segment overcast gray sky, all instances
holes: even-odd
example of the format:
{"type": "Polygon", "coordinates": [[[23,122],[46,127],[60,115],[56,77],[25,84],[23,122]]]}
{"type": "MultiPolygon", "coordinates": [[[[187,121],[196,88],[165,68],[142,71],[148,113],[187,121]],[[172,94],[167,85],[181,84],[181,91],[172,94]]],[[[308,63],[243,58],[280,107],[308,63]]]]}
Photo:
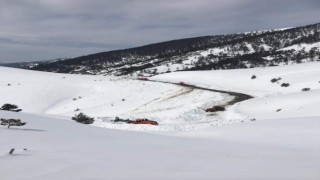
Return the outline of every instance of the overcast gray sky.
{"type": "Polygon", "coordinates": [[[79,56],[98,52],[133,47],[158,42],[175,39],[199,36],[220,34],[287,27],[292,27],[320,22],[320,0],[314,0],[0,0],[0,62],[9,62],[30,61],[79,56]]]}

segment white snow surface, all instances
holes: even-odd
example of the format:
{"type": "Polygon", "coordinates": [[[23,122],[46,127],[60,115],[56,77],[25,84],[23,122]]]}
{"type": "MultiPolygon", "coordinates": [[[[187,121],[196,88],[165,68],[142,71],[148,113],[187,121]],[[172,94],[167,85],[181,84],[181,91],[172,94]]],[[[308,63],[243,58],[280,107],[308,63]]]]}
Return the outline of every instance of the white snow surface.
{"type": "Polygon", "coordinates": [[[181,82],[207,88],[245,93],[256,97],[229,107],[225,112],[214,114],[207,114],[202,110],[213,105],[225,103],[233,98],[225,94],[192,89],[158,82],[139,81],[126,78],[99,76],[69,75],[30,71],[0,67],[0,104],[11,103],[19,105],[24,111],[19,113],[0,111],[0,118],[18,118],[28,123],[24,126],[9,128],[0,126],[0,179],[8,180],[77,179],[241,179],[305,179],[316,180],[320,179],[320,82],[320,62],[286,66],[238,70],[180,72],[160,75],[150,78],[154,80],[177,83],[181,82]],[[160,126],[142,125],[114,124],[109,120],[116,116],[127,118],[145,117],[159,121],[160,126]],[[96,121],[93,126],[80,124],[70,120],[70,116],[81,111],[94,117],[96,121]],[[278,83],[270,83],[271,78],[281,78],[278,83]],[[12,156],[8,153],[11,148],[16,148],[12,156]],[[281,87],[281,83],[289,83],[290,87],[281,87]],[[302,88],[310,88],[310,91],[303,92],[302,88]],[[124,130],[136,130],[144,132],[122,131],[124,130]],[[252,75],[256,75],[257,79],[251,79],[252,75]],[[77,107],[80,111],[74,112],[77,107]]]}
{"type": "Polygon", "coordinates": [[[239,114],[232,114],[232,119],[228,118],[222,118],[214,117],[204,111],[204,109],[217,104],[223,104],[233,98],[224,94],[194,89],[173,85],[154,82],[140,81],[134,79],[105,76],[79,75],[73,75],[42,72],[0,67],[0,93],[6,95],[0,97],[0,105],[7,103],[16,104],[25,112],[47,114],[72,117],[75,114],[82,112],[97,119],[93,125],[101,127],[117,129],[143,131],[149,130],[156,131],[189,130],[212,126],[237,122],[247,118],[239,114]],[[158,126],[123,124],[110,122],[117,116],[126,119],[146,118],[157,121],[160,125],[158,126]]]}
{"type": "Polygon", "coordinates": [[[185,72],[180,72],[160,75],[152,78],[155,80],[171,82],[183,82],[201,87],[227,91],[239,92],[248,94],[253,96],[256,98],[233,105],[233,111],[236,113],[244,114],[252,119],[253,118],[265,119],[274,118],[302,117],[311,116],[320,116],[320,111],[316,108],[320,106],[320,62],[313,62],[311,63],[298,64],[292,65],[275,67],[233,70],[207,71],[185,72]],[[280,78],[282,79],[275,83],[271,83],[272,78],[280,78]],[[290,87],[281,87],[281,83],[289,83],[290,87]],[[310,91],[304,92],[301,90],[305,88],[310,88],[310,91]],[[251,79],[252,75],[256,75],[257,79],[251,79]]]}
{"type": "Polygon", "coordinates": [[[203,71],[191,71],[177,72],[159,75],[152,78],[154,80],[170,82],[183,82],[202,87],[215,89],[219,90],[239,92],[244,93],[258,97],[262,97],[271,95],[297,92],[301,92],[302,88],[320,89],[320,62],[312,62],[310,63],[298,64],[285,66],[257,68],[247,69],[225,70],[203,71]],[[271,83],[271,79],[280,77],[282,79],[276,83],[271,83]],[[287,88],[281,87],[281,83],[288,83],[291,85],[287,88]],[[254,74],[257,78],[255,79],[250,79],[254,74]]]}
{"type": "Polygon", "coordinates": [[[287,47],[284,48],[279,50],[279,51],[282,50],[300,50],[304,49],[305,51],[309,51],[313,48],[319,49],[320,47],[320,43],[318,42],[314,43],[308,44],[305,43],[299,44],[298,45],[294,45],[287,47]]]}
{"type": "Polygon", "coordinates": [[[304,179],[317,180],[320,176],[320,159],[319,148],[320,122],[318,117],[263,120],[231,125],[175,134],[159,135],[106,129],[80,124],[62,119],[22,113],[0,112],[2,118],[19,118],[28,122],[27,126],[12,128],[0,127],[0,174],[2,180],[54,180],[58,179],[69,180],[108,179],[232,179],[304,179]],[[8,152],[11,148],[15,148],[14,154],[9,156],[8,152]]]}

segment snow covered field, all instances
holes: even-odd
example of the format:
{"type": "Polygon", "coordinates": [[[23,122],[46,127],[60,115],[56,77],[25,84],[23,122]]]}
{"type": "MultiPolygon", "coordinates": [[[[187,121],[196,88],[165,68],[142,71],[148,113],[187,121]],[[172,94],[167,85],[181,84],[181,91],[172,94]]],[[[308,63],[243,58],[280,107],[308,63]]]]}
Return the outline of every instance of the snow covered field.
{"type": "Polygon", "coordinates": [[[27,122],[27,126],[10,128],[0,127],[0,179],[8,180],[27,179],[169,179],[320,179],[320,112],[318,108],[320,104],[320,62],[277,67],[238,70],[214,71],[181,72],[159,75],[151,79],[176,83],[181,82],[207,88],[245,93],[256,97],[227,108],[227,111],[216,114],[206,114],[202,109],[217,104],[223,104],[233,99],[229,95],[156,82],[139,81],[122,78],[99,76],[69,75],[30,71],[0,67],[0,104],[11,103],[19,105],[24,111],[19,113],[0,111],[0,118],[19,118],[27,122]],[[109,121],[116,116],[127,118],[145,117],[159,121],[160,126],[115,124],[109,121]],[[99,117],[93,126],[79,124],[70,120],[70,116],[81,111],[95,117],[99,117]],[[139,130],[144,132],[121,131],[113,129],[139,130]],[[13,155],[7,154],[11,148],[17,148],[13,155]],[[271,78],[282,78],[277,82],[271,84],[271,78]],[[290,87],[281,87],[281,83],[289,83],[290,87]],[[303,88],[310,88],[310,91],[302,91],[303,88]],[[256,75],[256,79],[251,79],[252,75],[256,75]]]}
{"type": "Polygon", "coordinates": [[[77,113],[82,112],[96,118],[94,125],[101,127],[120,129],[161,131],[182,130],[187,130],[223,124],[228,124],[232,121],[238,122],[243,119],[241,115],[233,115],[233,119],[223,120],[206,115],[204,109],[216,104],[222,104],[233,98],[224,94],[188,88],[167,84],[134,80],[126,78],[103,76],[73,75],[31,71],[0,67],[0,93],[7,95],[0,97],[0,105],[7,103],[16,104],[26,112],[66,116],[72,116],[77,113]],[[134,125],[124,124],[115,124],[110,121],[117,117],[135,119],[141,117],[150,119],[160,122],[159,126],[134,125]]]}
{"type": "Polygon", "coordinates": [[[274,118],[294,117],[315,116],[320,116],[320,112],[318,108],[320,105],[320,62],[316,62],[310,63],[275,67],[247,69],[234,70],[212,71],[182,72],[159,75],[151,79],[171,82],[184,82],[202,87],[220,90],[239,92],[245,93],[256,97],[256,98],[236,104],[234,107],[235,112],[248,115],[248,116],[261,119],[274,118]],[[270,81],[274,78],[282,78],[277,82],[273,83],[270,81]],[[289,87],[282,87],[282,83],[289,83],[289,87]],[[305,88],[310,88],[310,91],[301,91],[305,88]],[[250,79],[254,74],[257,79],[250,79]]]}
{"type": "Polygon", "coordinates": [[[29,123],[24,127],[8,129],[0,127],[1,138],[0,143],[0,177],[4,180],[50,180],[63,179],[67,180],[110,179],[233,179],[310,179],[317,180],[320,176],[320,142],[319,138],[320,132],[320,122],[318,117],[282,119],[274,119],[266,121],[257,121],[237,124],[220,127],[213,127],[196,131],[175,134],[159,135],[106,129],[80,124],[73,122],[59,119],[20,113],[0,112],[2,118],[21,118],[29,123]],[[13,147],[17,148],[14,155],[9,155],[8,151],[13,147]]]}

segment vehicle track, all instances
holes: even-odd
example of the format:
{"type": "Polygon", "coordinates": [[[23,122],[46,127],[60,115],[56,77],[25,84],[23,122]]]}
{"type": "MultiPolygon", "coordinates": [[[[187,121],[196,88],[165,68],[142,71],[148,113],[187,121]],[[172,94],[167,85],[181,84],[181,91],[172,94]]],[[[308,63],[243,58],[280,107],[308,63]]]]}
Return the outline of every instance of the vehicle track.
{"type": "Polygon", "coordinates": [[[196,89],[208,91],[221,93],[226,94],[227,94],[234,97],[233,99],[229,101],[224,105],[229,106],[230,106],[243,101],[253,98],[253,96],[247,95],[247,94],[230,91],[226,91],[213,89],[201,87],[184,83],[175,83],[163,81],[155,80],[146,80],[144,81],[156,82],[170,84],[176,85],[184,87],[187,87],[192,89],[196,89]]]}

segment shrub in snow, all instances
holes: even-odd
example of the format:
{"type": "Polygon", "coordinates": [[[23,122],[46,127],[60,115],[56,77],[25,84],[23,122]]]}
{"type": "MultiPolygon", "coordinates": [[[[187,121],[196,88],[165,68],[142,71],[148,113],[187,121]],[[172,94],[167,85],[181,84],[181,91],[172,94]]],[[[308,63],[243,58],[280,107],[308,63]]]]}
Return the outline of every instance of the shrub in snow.
{"type": "Polygon", "coordinates": [[[137,79],[140,80],[148,81],[150,79],[143,77],[137,79]]]}
{"type": "Polygon", "coordinates": [[[133,121],[130,121],[127,123],[132,124],[145,124],[154,125],[158,125],[158,122],[154,121],[144,118],[139,118],[133,121]]]}
{"type": "Polygon", "coordinates": [[[19,112],[23,109],[18,109],[18,106],[13,104],[4,104],[0,109],[1,110],[12,111],[17,112],[19,112]]]}
{"type": "Polygon", "coordinates": [[[187,84],[184,82],[179,82],[178,84],[182,86],[186,86],[187,84]]]}
{"type": "Polygon", "coordinates": [[[8,126],[9,129],[10,127],[11,126],[23,126],[27,123],[25,122],[21,122],[21,120],[19,119],[1,119],[3,118],[0,119],[1,123],[0,124],[4,126],[8,126]]]}
{"type": "Polygon", "coordinates": [[[281,87],[287,87],[291,85],[288,83],[283,83],[282,82],[281,87]]]}
{"type": "Polygon", "coordinates": [[[252,79],[256,79],[256,75],[254,75],[250,78],[252,79]]]}
{"type": "Polygon", "coordinates": [[[281,80],[280,76],[279,78],[275,78],[271,79],[271,82],[274,83],[279,81],[280,80],[281,80]]]}
{"type": "Polygon", "coordinates": [[[80,114],[74,116],[73,118],[72,116],[72,120],[76,120],[74,121],[85,124],[92,124],[94,122],[94,118],[88,116],[82,113],[78,113],[80,114]]]}
{"type": "Polygon", "coordinates": [[[204,111],[209,112],[214,112],[221,111],[225,111],[225,108],[222,106],[214,106],[210,108],[208,108],[204,111]]]}
{"type": "Polygon", "coordinates": [[[310,91],[312,89],[310,88],[303,88],[302,91],[310,91]]]}
{"type": "Polygon", "coordinates": [[[9,152],[9,154],[13,154],[13,153],[15,149],[13,147],[9,152]]]}

